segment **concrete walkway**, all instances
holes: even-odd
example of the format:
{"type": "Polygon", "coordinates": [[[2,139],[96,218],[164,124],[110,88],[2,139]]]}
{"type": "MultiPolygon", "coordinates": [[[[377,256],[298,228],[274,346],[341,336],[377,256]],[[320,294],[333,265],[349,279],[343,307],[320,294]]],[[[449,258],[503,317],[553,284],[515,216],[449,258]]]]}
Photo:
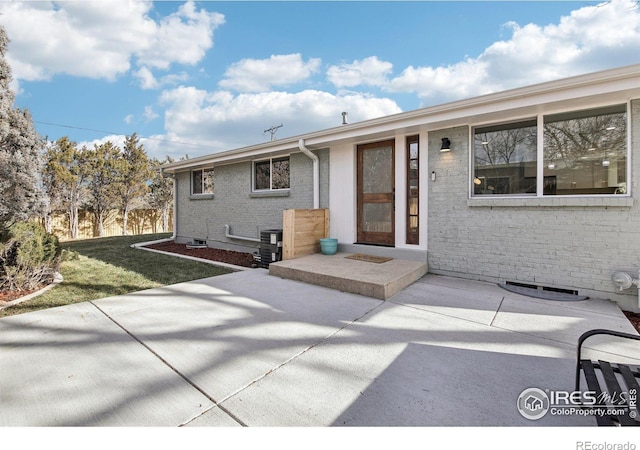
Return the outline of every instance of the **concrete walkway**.
{"type": "MultiPolygon", "coordinates": [[[[562,303],[517,296],[490,284],[427,275],[386,302],[270,276],[261,268],[114,297],[0,319],[0,426],[303,426],[390,425],[400,426],[477,425],[554,426],[596,425],[593,418],[573,416],[547,416],[535,422],[521,417],[516,408],[517,397],[526,388],[573,390],[576,338],[587,329],[602,328],[633,332],[631,325],[613,303],[602,300],[562,303]]],[[[609,359],[621,354],[640,355],[636,350],[602,341],[593,343],[609,359]]]]}

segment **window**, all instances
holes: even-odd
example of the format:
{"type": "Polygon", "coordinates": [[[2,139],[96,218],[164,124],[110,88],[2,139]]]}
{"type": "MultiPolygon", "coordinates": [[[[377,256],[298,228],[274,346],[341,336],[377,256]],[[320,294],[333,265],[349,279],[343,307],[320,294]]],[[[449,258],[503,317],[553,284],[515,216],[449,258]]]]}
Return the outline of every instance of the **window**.
{"type": "Polygon", "coordinates": [[[204,169],[196,170],[192,171],[192,195],[213,194],[214,190],[214,168],[204,169]]]}
{"type": "Polygon", "coordinates": [[[626,107],[622,106],[600,110],[549,116],[544,118],[544,161],[545,195],[614,194],[626,193],[626,164],[627,158],[626,107]]]}
{"type": "Polygon", "coordinates": [[[474,131],[475,166],[474,175],[474,195],[488,194],[492,195],[529,194],[536,192],[536,174],[537,142],[536,119],[526,122],[478,128],[474,131]]]}
{"type": "Polygon", "coordinates": [[[510,124],[474,128],[474,149],[473,195],[535,195],[539,196],[627,194],[627,123],[626,104],[610,107],[545,116],[528,121],[510,124]],[[542,140],[538,139],[538,120],[542,125],[542,140]]]}
{"type": "Polygon", "coordinates": [[[407,138],[407,217],[406,244],[419,244],[419,136],[412,136],[407,138]]]}
{"type": "Polygon", "coordinates": [[[289,189],[290,185],[290,171],[289,156],[285,157],[259,161],[254,162],[253,181],[253,188],[255,191],[264,190],[278,190],[289,189]]]}

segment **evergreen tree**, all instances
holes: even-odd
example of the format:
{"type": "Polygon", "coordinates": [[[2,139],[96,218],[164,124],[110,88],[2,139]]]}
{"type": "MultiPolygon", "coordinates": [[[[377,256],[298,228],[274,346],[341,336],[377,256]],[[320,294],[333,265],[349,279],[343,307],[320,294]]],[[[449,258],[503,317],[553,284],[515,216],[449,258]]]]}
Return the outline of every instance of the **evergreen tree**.
{"type": "Polygon", "coordinates": [[[100,145],[94,145],[93,149],[87,151],[86,165],[89,176],[89,180],[87,185],[89,198],[88,206],[94,216],[97,229],[97,235],[101,237],[104,236],[104,224],[110,210],[115,209],[120,189],[119,184],[119,174],[121,170],[122,161],[120,157],[120,149],[111,142],[108,141],[100,145]]]}
{"type": "Polygon", "coordinates": [[[50,198],[51,210],[64,210],[67,215],[69,226],[69,236],[75,240],[78,236],[78,209],[86,198],[86,183],[88,175],[85,163],[86,147],[78,151],[76,142],[70,141],[66,136],[59,139],[50,147],[46,151],[43,172],[43,184],[50,198]]]}
{"type": "Polygon", "coordinates": [[[141,203],[145,195],[149,189],[148,183],[153,174],[149,160],[143,146],[139,142],[138,136],[134,133],[126,138],[121,156],[121,160],[118,187],[118,206],[121,214],[122,222],[122,234],[127,236],[128,221],[128,217],[130,210],[134,209],[136,205],[141,203]]]}
{"type": "Polygon", "coordinates": [[[169,228],[169,216],[173,203],[173,199],[174,181],[172,177],[168,177],[162,174],[158,168],[162,164],[174,162],[174,161],[170,156],[165,161],[161,162],[153,159],[152,164],[156,169],[150,185],[149,202],[150,206],[160,211],[163,223],[163,232],[168,232],[169,228]]]}
{"type": "Polygon", "coordinates": [[[33,217],[41,215],[45,207],[46,199],[39,185],[40,157],[40,152],[43,146],[43,139],[36,133],[30,113],[14,107],[15,96],[9,86],[11,79],[11,69],[5,58],[9,41],[3,26],[0,26],[0,231],[5,230],[12,224],[33,217]]]}

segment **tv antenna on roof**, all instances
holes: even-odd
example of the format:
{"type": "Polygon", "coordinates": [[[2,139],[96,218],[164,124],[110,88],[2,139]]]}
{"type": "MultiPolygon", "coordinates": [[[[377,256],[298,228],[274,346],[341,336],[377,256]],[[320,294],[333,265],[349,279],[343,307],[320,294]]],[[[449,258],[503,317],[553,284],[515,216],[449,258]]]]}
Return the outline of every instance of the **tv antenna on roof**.
{"type": "Polygon", "coordinates": [[[269,132],[271,135],[271,141],[275,141],[275,134],[279,128],[280,128],[284,125],[282,124],[281,124],[277,126],[273,126],[268,129],[264,130],[264,134],[265,133],[269,132]]]}

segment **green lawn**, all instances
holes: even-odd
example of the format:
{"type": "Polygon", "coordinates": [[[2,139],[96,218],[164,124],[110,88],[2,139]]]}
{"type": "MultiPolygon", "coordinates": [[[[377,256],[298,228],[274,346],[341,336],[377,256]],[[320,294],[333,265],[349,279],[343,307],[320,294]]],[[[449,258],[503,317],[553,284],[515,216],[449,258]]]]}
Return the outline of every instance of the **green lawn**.
{"type": "Polygon", "coordinates": [[[77,253],[77,258],[72,258],[63,262],[60,271],[64,279],[62,283],[46,293],[35,298],[0,312],[0,317],[107,297],[191,280],[229,273],[228,269],[180,258],[129,248],[132,243],[148,241],[170,237],[169,233],[148,235],[101,238],[63,243],[62,248],[77,253]]]}

